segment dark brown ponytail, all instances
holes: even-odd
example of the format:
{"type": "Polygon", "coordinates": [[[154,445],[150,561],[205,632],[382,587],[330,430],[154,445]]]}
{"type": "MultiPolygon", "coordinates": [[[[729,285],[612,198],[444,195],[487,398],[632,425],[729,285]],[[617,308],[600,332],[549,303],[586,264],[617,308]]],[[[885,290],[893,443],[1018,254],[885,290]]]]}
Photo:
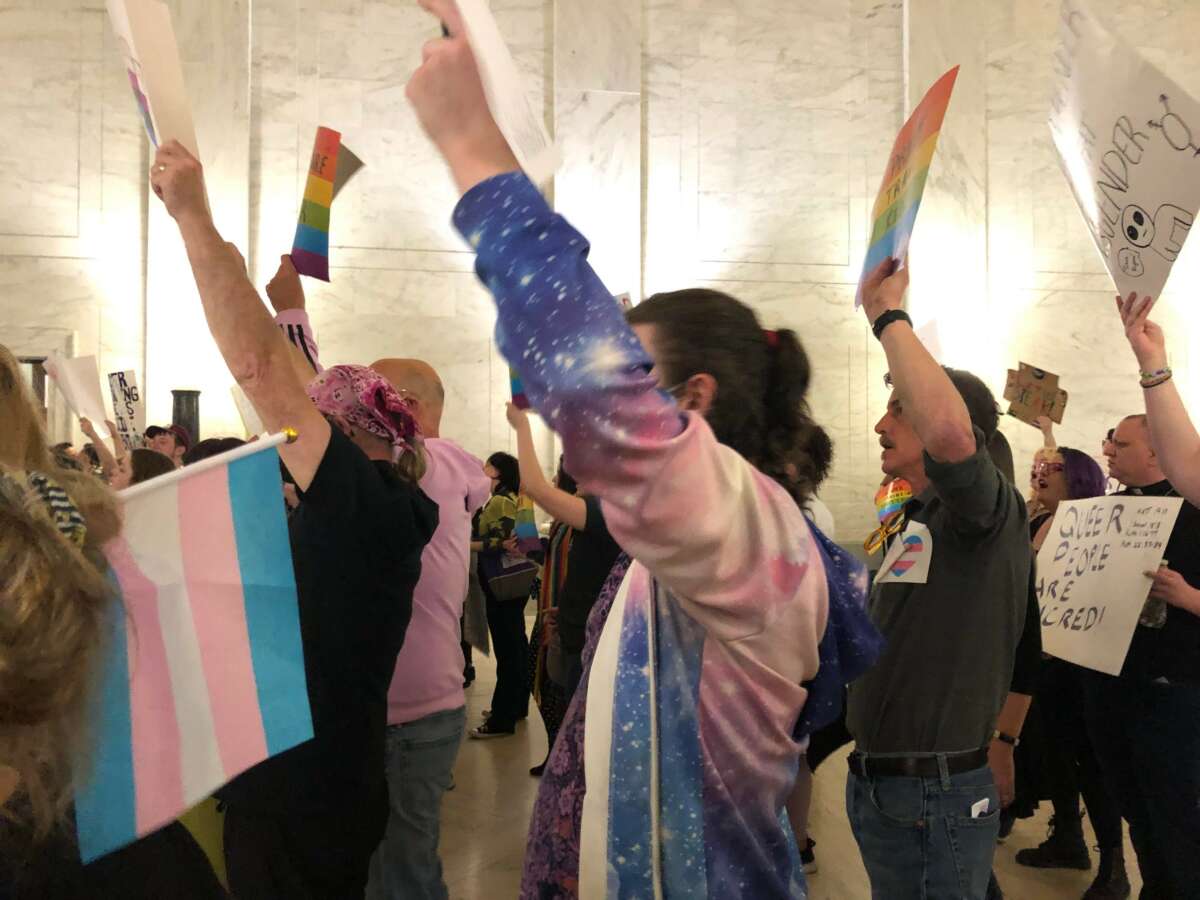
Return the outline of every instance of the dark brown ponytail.
{"type": "Polygon", "coordinates": [[[717,437],[787,489],[801,506],[807,502],[828,472],[832,459],[832,444],[827,434],[812,419],[805,399],[811,376],[809,361],[794,331],[765,332],[751,308],[725,293],[708,289],[690,289],[654,295],[626,313],[629,323],[660,326],[655,340],[664,384],[674,385],[703,372],[711,375],[717,383],[716,397],[706,419],[717,437]]]}

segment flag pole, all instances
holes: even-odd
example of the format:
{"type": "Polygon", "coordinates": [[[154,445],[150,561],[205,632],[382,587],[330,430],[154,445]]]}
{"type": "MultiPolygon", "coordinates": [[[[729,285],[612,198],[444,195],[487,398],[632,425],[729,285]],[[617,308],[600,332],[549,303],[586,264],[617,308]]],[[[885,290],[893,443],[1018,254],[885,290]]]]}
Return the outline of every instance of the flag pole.
{"type": "Polygon", "coordinates": [[[147,493],[215,468],[221,467],[243,458],[297,440],[297,432],[290,428],[285,428],[279,433],[263,437],[222,453],[183,467],[165,475],[159,476],[117,492],[116,496],[124,503],[147,493]]]}

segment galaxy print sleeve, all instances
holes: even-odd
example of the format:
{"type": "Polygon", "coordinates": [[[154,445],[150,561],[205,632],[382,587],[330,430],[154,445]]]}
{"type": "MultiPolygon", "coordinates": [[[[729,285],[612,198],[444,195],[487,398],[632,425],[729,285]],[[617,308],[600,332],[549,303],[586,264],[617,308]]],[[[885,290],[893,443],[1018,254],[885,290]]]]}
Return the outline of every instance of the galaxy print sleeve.
{"type": "Polygon", "coordinates": [[[495,297],[499,315],[495,333],[500,350],[519,375],[531,404],[563,439],[566,468],[586,491],[601,498],[609,530],[622,548],[645,566],[721,639],[734,640],[765,627],[764,596],[773,596],[804,571],[803,562],[786,572],[800,539],[792,526],[801,516],[783,489],[761,476],[737,453],[719,444],[703,418],[682,412],[649,374],[653,363],[623,318],[620,307],[587,262],[589,246],[585,238],[552,210],[522,172],[489,178],[466,193],[455,210],[454,224],[477,253],[476,272],[495,297]]]}

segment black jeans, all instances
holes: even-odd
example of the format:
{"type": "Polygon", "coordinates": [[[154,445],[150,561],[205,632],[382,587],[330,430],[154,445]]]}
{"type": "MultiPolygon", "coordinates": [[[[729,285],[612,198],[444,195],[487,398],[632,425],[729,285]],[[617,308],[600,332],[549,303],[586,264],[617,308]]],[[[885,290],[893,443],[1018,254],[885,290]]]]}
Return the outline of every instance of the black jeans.
{"type": "Polygon", "coordinates": [[[516,721],[527,717],[530,693],[526,670],[528,661],[528,642],[526,634],[524,611],[529,597],[510,601],[497,601],[483,580],[487,619],[497,666],[497,681],[492,700],[490,720],[495,728],[505,730],[514,729],[516,721]]]}
{"type": "Polygon", "coordinates": [[[1093,746],[1107,785],[1129,827],[1144,883],[1143,900],[1197,900],[1200,896],[1200,685],[1145,682],[1087,671],[1084,681],[1085,709],[1093,746]]]}
{"type": "Polygon", "coordinates": [[[1083,680],[1091,674],[1071,663],[1055,658],[1043,660],[1037,700],[1040,708],[1045,737],[1044,762],[1057,829],[1070,830],[1079,816],[1079,801],[1081,794],[1101,849],[1112,849],[1122,846],[1123,840],[1120,810],[1106,783],[1090,738],[1084,713],[1083,680]]]}

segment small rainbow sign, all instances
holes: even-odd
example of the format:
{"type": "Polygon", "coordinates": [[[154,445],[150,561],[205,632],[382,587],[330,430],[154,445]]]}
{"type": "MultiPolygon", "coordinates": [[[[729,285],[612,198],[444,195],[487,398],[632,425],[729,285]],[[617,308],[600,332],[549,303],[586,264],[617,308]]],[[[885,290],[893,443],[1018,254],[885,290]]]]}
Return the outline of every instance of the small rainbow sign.
{"type": "Polygon", "coordinates": [[[884,522],[903,509],[905,505],[913,496],[912,488],[907,481],[901,478],[897,478],[880,487],[876,493],[875,500],[879,521],[884,522]]]}
{"type": "Polygon", "coordinates": [[[862,304],[862,281],[888,257],[901,261],[906,253],[943,122],[950,100],[959,68],[955,66],[938,80],[929,90],[896,137],[887,169],[872,212],[873,225],[856,300],[856,307],[862,304]]]}
{"type": "Polygon", "coordinates": [[[362,167],[363,163],[350,149],[341,144],[341,133],[323,126],[317,129],[310,165],[291,256],[295,269],[302,274],[329,282],[329,233],[331,204],[347,181],[362,167]]]}
{"type": "Polygon", "coordinates": [[[917,556],[924,552],[924,543],[921,536],[916,534],[910,534],[903,538],[904,547],[900,557],[896,560],[891,569],[891,574],[896,577],[900,577],[907,573],[915,565],[917,556]]]}
{"type": "Polygon", "coordinates": [[[519,375],[516,370],[510,367],[510,378],[512,402],[517,408],[525,410],[530,408],[530,403],[524,391],[524,387],[519,375]]]}

